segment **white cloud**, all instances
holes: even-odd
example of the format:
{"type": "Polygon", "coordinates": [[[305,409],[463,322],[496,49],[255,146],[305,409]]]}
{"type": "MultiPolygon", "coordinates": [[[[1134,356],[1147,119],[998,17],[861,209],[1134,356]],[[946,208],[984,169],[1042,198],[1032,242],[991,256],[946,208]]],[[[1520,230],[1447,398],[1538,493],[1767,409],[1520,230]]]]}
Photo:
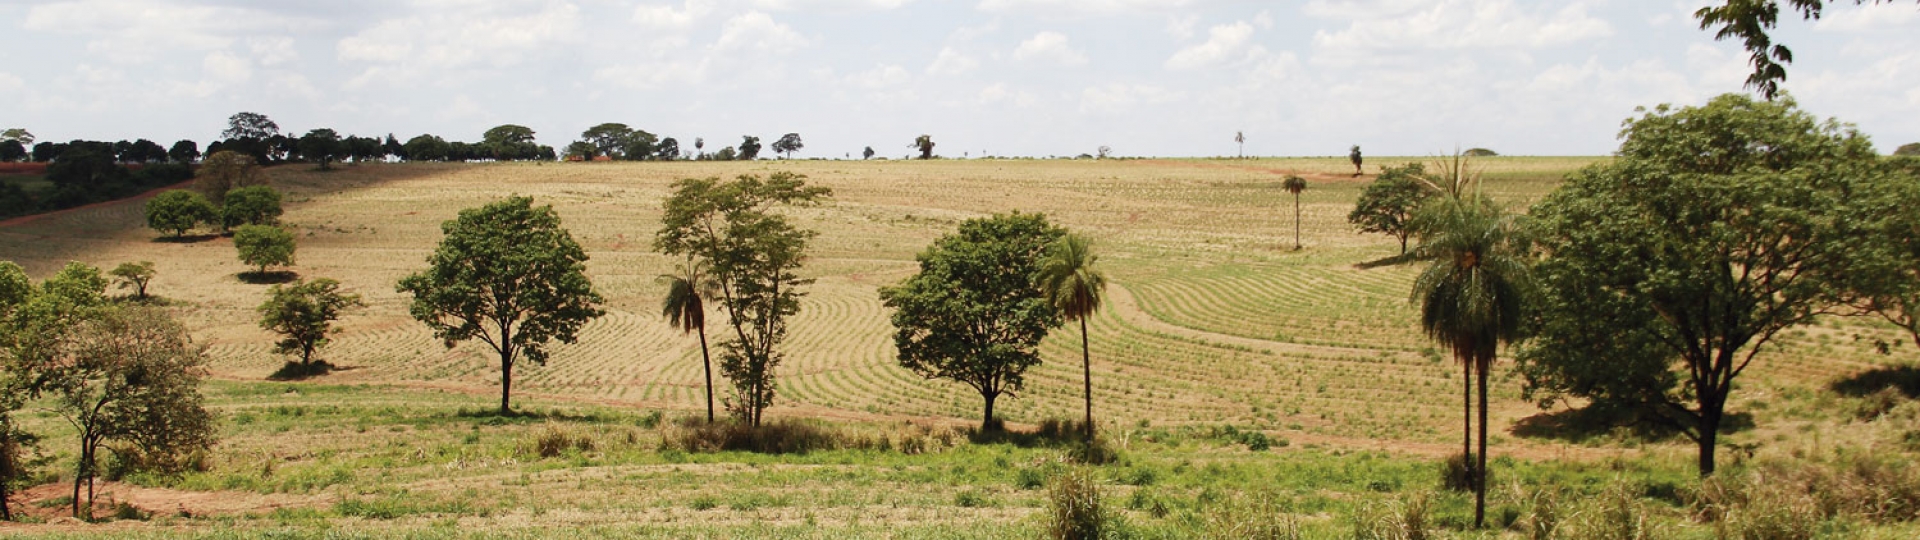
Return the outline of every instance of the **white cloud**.
{"type": "Polygon", "coordinates": [[[226,51],[216,51],[207,55],[202,62],[203,72],[207,79],[213,82],[224,84],[231,84],[244,82],[250,79],[252,75],[252,66],[249,61],[226,51]]]}
{"type": "Polygon", "coordinates": [[[977,6],[979,10],[994,13],[1023,14],[1046,13],[1091,14],[1105,14],[1177,11],[1195,4],[1196,0],[981,0],[977,6]]]}
{"type": "Polygon", "coordinates": [[[278,66],[298,59],[298,53],[294,48],[294,40],[289,37],[257,37],[246,40],[254,57],[260,65],[268,67],[278,66]]]}
{"type": "Polygon", "coordinates": [[[934,60],[926,69],[927,73],[938,75],[960,75],[973,70],[979,66],[979,61],[972,57],[961,53],[949,45],[942,48],[934,60]]]}
{"type": "Polygon", "coordinates": [[[734,17],[723,24],[720,37],[715,45],[716,50],[724,52],[743,51],[776,54],[784,54],[810,44],[810,40],[787,25],[776,21],[764,12],[754,11],[734,17]]]}
{"type": "MultiPolygon", "coordinates": [[[[1357,17],[1346,29],[1331,32],[1324,30],[1316,31],[1313,41],[1317,61],[1323,59],[1335,64],[1376,59],[1390,53],[1433,50],[1484,49],[1519,49],[1530,50],[1566,44],[1613,35],[1612,27],[1607,21],[1587,15],[1584,3],[1567,3],[1549,15],[1515,6],[1513,0],[1438,0],[1423,9],[1412,9],[1396,16],[1368,18],[1362,13],[1336,9],[1328,1],[1319,7],[1325,13],[1344,13],[1357,17]]],[[[1407,7],[1408,2],[1388,1],[1394,7],[1407,7]]]]}
{"type": "Polygon", "coordinates": [[[1051,31],[1042,31],[1022,43],[1014,50],[1013,59],[1024,61],[1044,61],[1066,66],[1075,66],[1084,64],[1088,61],[1084,54],[1072,48],[1066,35],[1051,31]]]}
{"type": "Polygon", "coordinates": [[[903,85],[911,80],[911,76],[908,71],[897,65],[880,65],[872,69],[858,73],[848,77],[846,82],[861,87],[869,89],[879,89],[903,85]]]}
{"type": "Polygon", "coordinates": [[[1832,3],[1823,13],[1822,19],[1812,27],[1817,31],[1828,32],[1856,32],[1885,29],[1896,29],[1920,20],[1920,8],[1904,2],[1885,3],[1877,3],[1855,6],[1839,3],[1832,3]]]}
{"type": "Polygon", "coordinates": [[[638,6],[633,16],[633,21],[641,26],[649,29],[683,31],[691,27],[697,22],[703,19],[714,10],[714,2],[710,0],[686,0],[678,10],[669,5],[655,5],[649,4],[638,6]]]}
{"type": "Polygon", "coordinates": [[[114,62],[135,63],[150,61],[171,50],[204,51],[228,47],[240,36],[257,34],[276,35],[313,26],[310,21],[271,13],[266,10],[249,7],[188,5],[162,0],[77,0],[36,5],[29,9],[20,26],[24,30],[86,36],[87,50],[114,62]]]}
{"type": "Polygon", "coordinates": [[[13,92],[21,90],[25,88],[25,84],[24,80],[16,76],[6,72],[0,71],[0,92],[13,92]]]}
{"type": "Polygon", "coordinates": [[[340,60],[355,63],[393,64],[399,69],[383,70],[379,64],[368,68],[359,79],[368,81],[367,73],[381,69],[394,84],[413,84],[419,81],[444,81],[447,74],[474,67],[508,67],[524,63],[530,55],[558,52],[556,45],[577,40],[582,22],[578,7],[568,2],[550,1],[541,3],[532,11],[503,11],[475,6],[465,6],[461,9],[439,9],[427,14],[383,21],[337,42],[336,51],[340,60]]]}
{"type": "Polygon", "coordinates": [[[1178,51],[1165,61],[1165,67],[1178,70],[1211,67],[1231,59],[1235,55],[1247,49],[1247,45],[1254,32],[1254,26],[1246,22],[1239,22],[1229,25],[1220,25],[1211,27],[1207,41],[1178,51]]]}
{"type": "Polygon", "coordinates": [[[1199,20],[1198,15],[1174,15],[1169,17],[1166,29],[1167,32],[1176,39],[1184,41],[1192,38],[1195,34],[1195,30],[1199,20]]]}
{"type": "Polygon", "coordinates": [[[826,12],[840,12],[897,9],[914,0],[754,0],[753,4],[756,8],[780,11],[826,12]]]}
{"type": "Polygon", "coordinates": [[[1183,93],[1151,85],[1111,83],[1105,85],[1089,87],[1082,91],[1080,97],[1080,111],[1085,112],[1105,113],[1130,111],[1140,106],[1166,103],[1182,99],[1183,93]]]}

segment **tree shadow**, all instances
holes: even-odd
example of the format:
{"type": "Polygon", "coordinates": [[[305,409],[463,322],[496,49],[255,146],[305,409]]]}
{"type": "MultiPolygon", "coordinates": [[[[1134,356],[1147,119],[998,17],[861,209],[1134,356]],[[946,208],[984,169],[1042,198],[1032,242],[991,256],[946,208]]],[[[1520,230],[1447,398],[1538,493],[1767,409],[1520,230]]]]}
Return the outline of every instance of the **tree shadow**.
{"type": "Polygon", "coordinates": [[[290,270],[279,270],[275,271],[250,271],[238,273],[236,277],[245,284],[262,285],[283,284],[291,282],[298,278],[298,273],[290,270]]]}
{"type": "Polygon", "coordinates": [[[213,234],[195,234],[176,236],[165,236],[154,238],[152,243],[181,244],[194,244],[214,240],[225,236],[221,234],[215,233],[213,234]]]}
{"type": "Polygon", "coordinates": [[[1069,445],[1081,442],[1084,432],[1081,423],[1070,420],[1047,419],[1042,421],[1033,431],[1005,430],[1004,425],[997,421],[993,427],[998,429],[983,430],[978,427],[968,428],[965,433],[970,442],[974,444],[1010,444],[1021,448],[1054,447],[1069,445]]]}
{"type": "Polygon", "coordinates": [[[1887,389],[1895,389],[1908,398],[1920,398],[1920,366],[1909,364],[1875,368],[1836,380],[1829,385],[1829,389],[1837,393],[1852,397],[1860,397],[1874,394],[1887,389]]]}
{"type": "MultiPolygon", "coordinates": [[[[1650,411],[1625,407],[1588,406],[1557,411],[1545,411],[1516,421],[1509,431],[1512,435],[1523,438],[1551,440],[1572,443],[1586,443],[1612,439],[1627,438],[1648,442],[1661,442],[1683,437],[1684,433],[1677,427],[1650,411]]],[[[1748,412],[1728,412],[1722,420],[1720,433],[1726,434],[1743,432],[1755,428],[1754,416],[1748,412]]]]}
{"type": "Polygon", "coordinates": [[[353,368],[335,366],[323,360],[318,360],[308,363],[304,363],[297,361],[289,361],[273,373],[267,376],[267,380],[278,381],[300,381],[323,376],[335,371],[345,371],[353,368]]]}

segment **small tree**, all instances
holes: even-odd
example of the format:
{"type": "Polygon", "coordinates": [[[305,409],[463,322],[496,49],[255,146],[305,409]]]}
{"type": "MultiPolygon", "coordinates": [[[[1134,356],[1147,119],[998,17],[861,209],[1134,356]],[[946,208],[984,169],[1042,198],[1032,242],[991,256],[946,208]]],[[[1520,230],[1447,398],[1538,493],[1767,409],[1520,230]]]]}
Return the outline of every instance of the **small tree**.
{"type": "Polygon", "coordinates": [[[308,282],[300,279],[285,285],[276,285],[269,289],[267,300],[256,309],[261,316],[260,327],[280,334],[284,337],[275,344],[275,353],[299,355],[302,366],[312,366],[315,351],[329,343],[329,335],[335,331],[332,325],[346,309],[365,306],[358,295],[340,292],[340,282],[325,277],[308,282]]]}
{"type": "Polygon", "coordinates": [[[918,149],[920,153],[919,159],[925,160],[932,159],[935,145],[930,135],[922,134],[917,137],[908,147],[918,149]]]}
{"type": "Polygon", "coordinates": [[[281,193],[268,186],[256,185],[234,189],[228,192],[221,214],[221,220],[225,227],[230,228],[245,225],[272,225],[278,223],[278,218],[283,214],[281,193]]]}
{"type": "Polygon", "coordinates": [[[1909,143],[1899,146],[1892,154],[1896,156],[1920,156],[1920,142],[1916,142],[1914,143],[1909,143]]]}
{"type": "Polygon", "coordinates": [[[734,384],[736,397],[729,406],[736,417],[758,427],[776,392],[774,370],[783,358],[777,347],[786,337],[787,319],[799,311],[800,287],[813,282],[795,274],[805,260],[805,247],[815,232],[794,227],[785,216],[770,211],[775,205],[814,205],[831,194],[827,188],[806,186],[804,176],[781,172],[764,179],[749,174],[725,183],[716,178],[680,180],[664,204],[662,227],[655,236],[654,249],[670,255],[687,256],[704,263],[715,286],[715,296],[735,331],[733,340],[723,343],[721,369],[734,384]]]}
{"type": "Polygon", "coordinates": [[[1295,251],[1299,250],[1303,248],[1300,238],[1300,208],[1299,195],[1307,188],[1307,184],[1304,178],[1295,175],[1290,175],[1282,182],[1282,187],[1287,191],[1293,195],[1295,204],[1296,242],[1295,251]]]}
{"type": "Polygon", "coordinates": [[[293,235],[284,229],[268,225],[247,225],[236,228],[233,240],[239,258],[243,263],[258,267],[258,274],[265,274],[267,266],[276,265],[293,265],[296,246],[293,235]]]}
{"type": "Polygon", "coordinates": [[[196,175],[195,182],[196,188],[216,207],[223,205],[226,193],[233,188],[267,184],[267,179],[252,156],[230,151],[214,152],[205,159],[196,175]]]}
{"type": "Polygon", "coordinates": [[[211,203],[198,193],[185,190],[171,190],[162,193],[149,200],[146,205],[146,214],[148,226],[156,231],[171,232],[175,238],[183,237],[185,233],[202,223],[214,222],[217,213],[211,203]]]}
{"type": "Polygon", "coordinates": [[[263,140],[279,134],[279,127],[265,115],[251,112],[239,112],[229,117],[229,127],[221,133],[223,139],[259,139],[263,140]]]}
{"type": "Polygon", "coordinates": [[[961,224],[957,232],[943,236],[917,257],[921,271],[896,286],[882,288],[879,293],[884,305],[895,310],[892,319],[900,365],[926,378],[948,379],[971,386],[984,400],[982,431],[993,431],[1001,428],[993,413],[997,397],[1021,390],[1025,371],[1041,362],[1037,347],[1051,329],[1059,326],[1062,318],[1037,284],[1040,257],[1065,231],[1049,224],[1041,215],[1013,213],[969,220],[961,224]]]}
{"type": "Polygon", "coordinates": [[[668,293],[662,304],[662,312],[673,327],[687,333],[697,333],[702,353],[707,402],[707,422],[715,421],[711,358],[705,331],[705,314],[706,310],[704,297],[712,286],[704,274],[702,265],[690,258],[679,275],[662,275],[658,278],[668,284],[668,293]]]}
{"type": "Polygon", "coordinates": [[[34,443],[37,437],[23,429],[14,419],[13,413],[24,408],[30,397],[30,381],[14,360],[18,343],[17,336],[23,333],[18,327],[14,316],[21,306],[29,301],[34,292],[31,280],[21,267],[10,261],[0,261],[0,520],[12,520],[10,501],[11,494],[28,483],[31,475],[22,459],[23,448],[34,443]]]}
{"type": "Polygon", "coordinates": [[[1355,168],[1355,172],[1353,176],[1357,177],[1363,174],[1362,166],[1363,160],[1361,149],[1359,145],[1353,145],[1350,150],[1349,157],[1351,162],[1355,168]]]}
{"type": "Polygon", "coordinates": [[[425,324],[450,348],[462,340],[479,339],[499,355],[502,386],[500,414],[509,415],[513,368],[522,358],[544,366],[548,358],[548,342],[575,343],[581,326],[605,313],[597,307],[605,300],[595,292],[585,272],[586,253],[563,227],[551,206],[532,207],[532,198],[518,196],[462,211],[457,218],[442,224],[445,237],[428,260],[429,268],[400,280],[397,291],[413,295],[410,314],[425,324]]]}
{"type": "Polygon", "coordinates": [[[1415,232],[1414,217],[1421,205],[1435,195],[1435,191],[1418,179],[1426,175],[1424,166],[1418,163],[1409,163],[1400,167],[1387,167],[1365,189],[1346,219],[1363,233],[1385,233],[1399,240],[1401,254],[1407,253],[1409,239],[1415,232]]]}
{"type": "Polygon", "coordinates": [[[1055,241],[1039,264],[1037,280],[1047,301],[1068,319],[1078,321],[1082,330],[1083,377],[1085,405],[1085,437],[1090,444],[1095,434],[1092,412],[1089,338],[1086,321],[1102,304],[1106,279],[1104,273],[1094,266],[1098,258],[1092,253],[1089,241],[1077,235],[1067,235],[1055,241]]]}
{"type": "Polygon", "coordinates": [[[1238,146],[1238,156],[1240,159],[1244,159],[1244,145],[1245,139],[1243,131],[1236,131],[1234,140],[1238,146]]]}
{"type": "Polygon", "coordinates": [[[773,143],[771,148],[776,152],[786,154],[786,159],[792,159],[792,153],[803,148],[804,144],[799,133],[787,133],[773,143]]]}
{"type": "Polygon", "coordinates": [[[757,159],[758,152],[761,150],[762,146],[758,137],[750,136],[743,136],[743,140],[739,147],[736,159],[750,161],[757,159]]]}
{"type": "Polygon", "coordinates": [[[155,265],[152,261],[123,262],[108,273],[119,281],[119,289],[134,289],[135,293],[134,298],[138,300],[144,300],[148,297],[147,288],[150,281],[156,274],[155,265]]]}
{"type": "Polygon", "coordinates": [[[202,155],[195,141],[182,139],[178,141],[171,146],[168,152],[168,156],[173,162],[184,164],[189,164],[198,159],[202,155]]]}
{"type": "Polygon", "coordinates": [[[108,441],[128,443],[121,460],[163,472],[176,472],[184,468],[186,455],[211,448],[216,436],[212,415],[203,407],[198,388],[205,371],[204,348],[194,345],[183,327],[157,308],[108,308],[81,322],[61,344],[54,361],[37,367],[45,389],[57,395],[56,410],[74,426],[80,446],[72,495],[73,516],[91,520],[94,478],[98,475],[99,452],[108,441]],[[87,494],[84,505],[80,489],[85,485],[87,494]]]}
{"type": "Polygon", "coordinates": [[[870,160],[876,153],[871,146],[866,146],[863,152],[863,160],[870,160]]]}

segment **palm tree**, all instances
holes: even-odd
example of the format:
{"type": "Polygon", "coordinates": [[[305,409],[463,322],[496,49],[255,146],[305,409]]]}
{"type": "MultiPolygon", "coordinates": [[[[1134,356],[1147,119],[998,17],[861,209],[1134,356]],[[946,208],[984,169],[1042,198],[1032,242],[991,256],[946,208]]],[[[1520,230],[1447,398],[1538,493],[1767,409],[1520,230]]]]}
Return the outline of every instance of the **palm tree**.
{"type": "Polygon", "coordinates": [[[685,275],[662,275],[658,278],[668,284],[668,293],[662,302],[663,316],[667,317],[672,326],[686,333],[698,333],[704,365],[707,402],[707,417],[709,424],[715,420],[711,362],[708,345],[704,332],[704,318],[705,312],[702,289],[708,288],[710,284],[705,279],[700,265],[691,261],[681,268],[685,275]]]}
{"type": "Polygon", "coordinates": [[[1095,312],[1101,304],[1106,278],[1094,265],[1098,256],[1091,253],[1089,240],[1077,235],[1067,234],[1054,243],[1039,264],[1038,277],[1044,298],[1066,318],[1078,321],[1082,330],[1083,358],[1083,375],[1085,394],[1085,437],[1092,442],[1094,435],[1094,426],[1092,414],[1090,356],[1087,329],[1087,318],[1095,312]]]}
{"type": "Polygon", "coordinates": [[[1295,203],[1296,225],[1296,243],[1295,250],[1297,251],[1303,248],[1300,239],[1300,207],[1299,196],[1307,187],[1306,181],[1303,178],[1296,175],[1289,175],[1283,182],[1282,187],[1287,191],[1293,194],[1295,203]]]}
{"type": "MultiPolygon", "coordinates": [[[[1488,376],[1499,345],[1520,338],[1522,313],[1532,295],[1531,272],[1515,242],[1513,220],[1488,198],[1475,192],[1459,198],[1442,198],[1431,205],[1414,259],[1432,262],[1415,280],[1410,299],[1421,306],[1421,327],[1429,337],[1451,349],[1466,375],[1476,375],[1479,389],[1479,452],[1465,451],[1476,496],[1475,527],[1483,526],[1487,467],[1488,376]]],[[[1463,378],[1467,437],[1472,438],[1472,377],[1463,378]]]]}

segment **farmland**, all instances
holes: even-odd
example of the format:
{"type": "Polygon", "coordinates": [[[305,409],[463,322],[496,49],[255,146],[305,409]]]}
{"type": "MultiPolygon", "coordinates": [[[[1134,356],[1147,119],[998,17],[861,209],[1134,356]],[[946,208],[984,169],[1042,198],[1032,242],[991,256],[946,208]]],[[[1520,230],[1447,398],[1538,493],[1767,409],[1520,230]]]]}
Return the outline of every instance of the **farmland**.
{"type": "MultiPolygon", "coordinates": [[[[344,369],[310,383],[263,382],[284,360],[255,321],[265,286],[243,284],[230,239],[155,243],[135,200],[43,216],[0,228],[0,254],[42,279],[71,259],[106,268],[123,261],[154,260],[159,273],[151,287],[209,350],[224,438],[210,470],[161,484],[186,513],[219,516],[155,521],[180,526],[71,526],[42,531],[69,534],[344,530],[450,536],[474,528],[512,535],[544,523],[633,536],[737,535],[855,535],[1033,536],[1043,497],[1022,478],[1059,465],[1050,448],[966,443],[961,429],[978,419],[979,397],[959,384],[924,379],[896,365],[889,322],[876,292],[915,271],[914,254],[965,219],[1012,211],[1033,212],[1092,238],[1113,284],[1108,304],[1090,320],[1096,415],[1128,446],[1129,464],[1111,470],[1115,498],[1147,529],[1188,527],[1177,517],[1206,498],[1282,492],[1313,531],[1347,530],[1338,517],[1362,511],[1358,493],[1390,498],[1433,487],[1432,459],[1458,448],[1459,370],[1419,334],[1407,295],[1414,268],[1355,269],[1355,264],[1398,253],[1392,238],[1356,234],[1344,219],[1369,177],[1353,178],[1345,159],[1035,161],[1013,160],[443,164],[364,164],[324,173],[293,165],[269,171],[289,202],[284,222],[299,238],[298,274],[337,279],[369,305],[344,319],[344,332],[321,355],[344,369]],[[671,181],[793,171],[834,190],[831,204],[793,211],[799,225],[819,231],[804,273],[815,280],[793,325],[772,418],[822,419],[868,440],[918,440],[939,450],[922,455],[852,449],[786,457],[661,451],[675,418],[704,409],[699,346],[658,317],[662,275],[675,262],[649,249],[671,181]],[[506,420],[479,415],[499,387],[495,363],[483,345],[446,348],[410,316],[394,282],[419,268],[454,214],[514,193],[552,205],[591,257],[587,271],[609,304],[576,344],[559,346],[547,366],[520,368],[515,400],[531,417],[506,420]],[[546,429],[593,440],[549,460],[527,455],[527,444],[546,429]],[[1301,197],[1304,250],[1292,251],[1292,197],[1278,185],[1284,174],[1301,174],[1310,184],[1301,197]],[[1286,442],[1279,448],[1252,453],[1221,432],[1228,425],[1286,442]],[[185,493],[225,493],[230,500],[189,510],[185,493]]],[[[1732,408],[1753,413],[1758,426],[1735,441],[1770,455],[1829,451],[1838,439],[1874,444],[1900,436],[1891,426],[1858,426],[1831,412],[1852,403],[1826,389],[1836,379],[1911,358],[1912,350],[1876,353],[1873,341],[1903,339],[1874,320],[1833,318],[1791,333],[1759,360],[1732,408]]],[[[1520,381],[1499,370],[1493,387],[1496,473],[1598,489],[1625,476],[1667,485],[1690,481],[1684,446],[1609,436],[1583,441],[1513,435],[1508,428],[1541,412],[1521,399],[1520,381]]],[[[998,413],[1019,430],[1078,414],[1078,334],[1065,327],[1049,337],[1025,390],[998,403],[998,413]]],[[[1483,161],[1489,193],[1516,210],[1542,198],[1566,173],[1602,158],[1494,158],[1483,161]]],[[[1442,494],[1436,513],[1457,516],[1462,499],[1442,494]]],[[[1371,158],[1368,171],[1423,158],[1371,158]]],[[[29,421],[58,434],[60,419],[43,415],[29,421]]],[[[1528,496],[1518,483],[1502,500],[1516,507],[1528,496]]]]}

